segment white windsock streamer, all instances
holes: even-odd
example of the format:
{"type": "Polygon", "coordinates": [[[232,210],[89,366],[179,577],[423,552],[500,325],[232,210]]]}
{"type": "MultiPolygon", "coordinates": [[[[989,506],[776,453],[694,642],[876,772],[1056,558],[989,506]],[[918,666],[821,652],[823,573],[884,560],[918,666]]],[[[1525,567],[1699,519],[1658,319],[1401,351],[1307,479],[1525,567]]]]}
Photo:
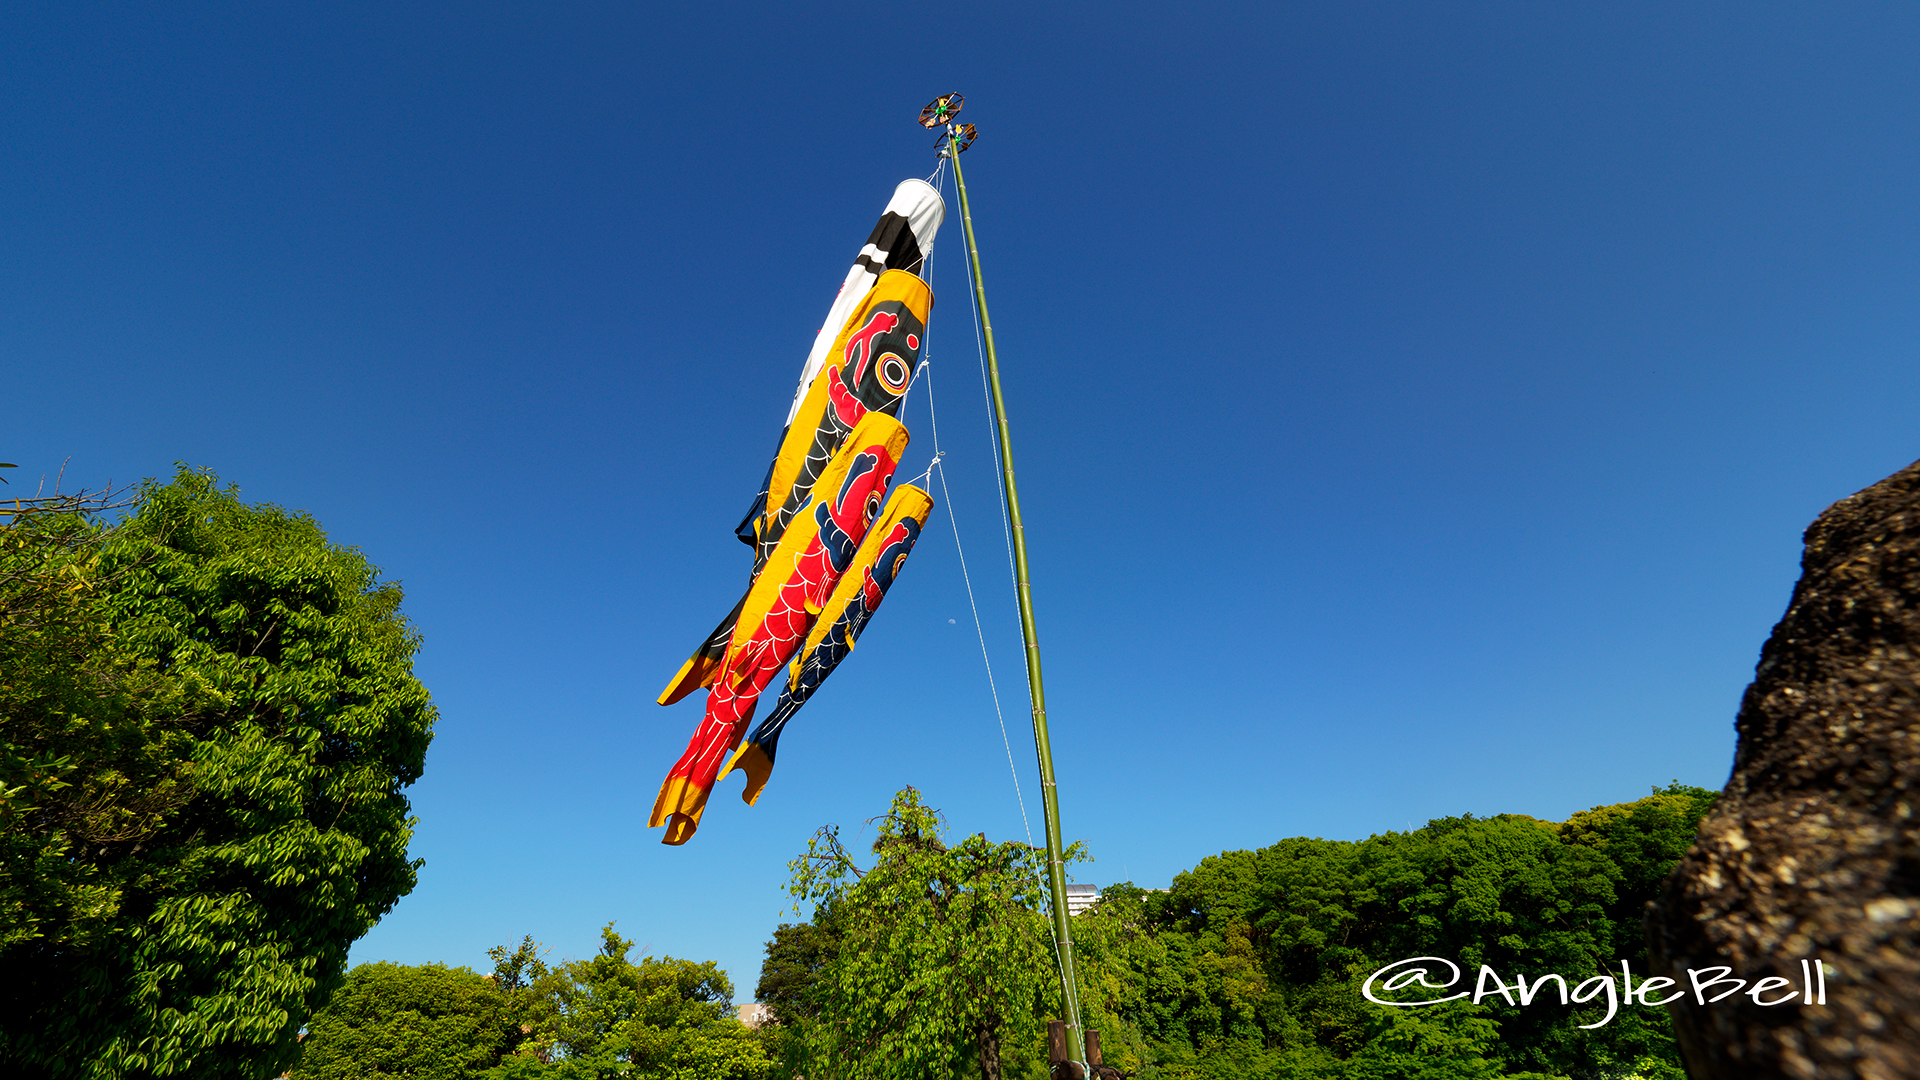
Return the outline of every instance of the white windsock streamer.
{"type": "Polygon", "coordinates": [[[906,270],[924,277],[924,265],[944,216],[944,203],[936,189],[923,180],[909,179],[899,184],[867,242],[850,269],[808,355],[786,423],[791,423],[847,318],[860,303],[884,269],[906,270]]]}

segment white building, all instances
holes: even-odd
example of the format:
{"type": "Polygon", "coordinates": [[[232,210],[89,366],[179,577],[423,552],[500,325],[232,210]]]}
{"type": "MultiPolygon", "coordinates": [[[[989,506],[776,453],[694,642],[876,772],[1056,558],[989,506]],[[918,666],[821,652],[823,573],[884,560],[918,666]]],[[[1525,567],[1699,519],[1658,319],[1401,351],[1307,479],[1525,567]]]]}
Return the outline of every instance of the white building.
{"type": "Polygon", "coordinates": [[[1091,908],[1099,898],[1099,887],[1091,884],[1067,884],[1066,889],[1066,902],[1069,916],[1076,916],[1091,908]]]}

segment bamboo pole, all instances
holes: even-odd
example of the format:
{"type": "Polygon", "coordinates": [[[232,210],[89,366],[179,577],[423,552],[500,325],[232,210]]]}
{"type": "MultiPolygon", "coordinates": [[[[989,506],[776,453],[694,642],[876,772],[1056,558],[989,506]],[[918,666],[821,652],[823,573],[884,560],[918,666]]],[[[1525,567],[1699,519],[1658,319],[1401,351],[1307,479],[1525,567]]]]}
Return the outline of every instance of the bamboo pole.
{"type": "Polygon", "coordinates": [[[1007,419],[968,197],[953,125],[948,124],[948,155],[954,170],[975,298],[982,327],[990,394],[997,425],[1003,485],[1011,529],[1018,606],[1024,642],[1034,736],[1041,779],[1048,880],[1062,992],[1062,1012],[1073,1057],[1085,1070],[1086,1054],[1065,888],[1065,876],[1057,793],[1048,732],[1039,648],[1030,593],[1028,564],[1007,419]]]}

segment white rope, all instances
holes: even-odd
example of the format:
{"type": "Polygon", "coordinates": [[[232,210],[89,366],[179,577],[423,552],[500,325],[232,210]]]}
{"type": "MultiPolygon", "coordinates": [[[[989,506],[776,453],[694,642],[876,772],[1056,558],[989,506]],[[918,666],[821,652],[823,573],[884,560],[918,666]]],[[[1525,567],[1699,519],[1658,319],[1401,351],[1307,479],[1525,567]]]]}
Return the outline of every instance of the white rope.
{"type": "MultiPolygon", "coordinates": [[[[914,377],[910,379],[907,388],[903,392],[895,415],[904,416],[906,412],[906,405],[914,385],[919,381],[919,376],[927,370],[929,361],[923,358],[914,371],[914,377]]],[[[926,334],[928,341],[922,344],[930,344],[930,333],[926,334]]],[[[922,351],[923,357],[927,350],[923,347],[922,351]]]]}
{"type": "Polygon", "coordinates": [[[908,484],[925,490],[928,485],[929,478],[941,461],[943,454],[936,452],[931,459],[927,470],[908,481],[908,484]]]}
{"type": "MultiPolygon", "coordinates": [[[[983,627],[964,555],[951,495],[942,466],[943,452],[940,448],[930,373],[930,360],[923,360],[920,366],[921,377],[927,380],[927,398],[934,445],[934,454],[927,471],[927,477],[939,469],[943,499],[948,513],[966,589],[987,676],[991,695],[1013,781],[1027,843],[1032,846],[1031,830],[1018,777],[1018,771],[1012,751],[984,637],[983,627]]],[[[926,344],[930,350],[930,339],[926,344]]]]}

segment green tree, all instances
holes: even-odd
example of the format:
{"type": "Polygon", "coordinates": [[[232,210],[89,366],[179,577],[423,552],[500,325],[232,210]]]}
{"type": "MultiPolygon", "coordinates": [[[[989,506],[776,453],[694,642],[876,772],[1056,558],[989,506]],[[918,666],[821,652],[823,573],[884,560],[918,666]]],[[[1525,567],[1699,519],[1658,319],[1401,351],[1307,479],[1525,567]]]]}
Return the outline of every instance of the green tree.
{"type": "Polygon", "coordinates": [[[1573,814],[1558,830],[1564,843],[1598,850],[1616,868],[1615,901],[1606,912],[1615,926],[1614,954],[1644,966],[1647,945],[1643,921],[1648,903],[1656,897],[1669,873],[1694,842],[1699,822],[1714,804],[1718,793],[1672,781],[1666,788],[1653,787],[1651,795],[1633,802],[1599,807],[1573,814]]]}
{"type": "Polygon", "coordinates": [[[14,935],[0,950],[0,1060],[16,1071],[55,1076],[266,1076],[293,1064],[300,1028],[341,981],[347,948],[412,887],[417,863],[408,860],[409,806],[402,789],[419,777],[435,712],[410,669],[418,638],[399,611],[401,596],[356,550],[331,544],[310,516],[245,503],[208,474],[182,468],[170,484],[146,483],[130,518],[94,533],[58,566],[77,598],[58,639],[9,634],[0,666],[48,675],[9,683],[4,754],[8,791],[5,896],[31,895],[44,914],[29,937],[14,935]],[[67,860],[69,902],[38,850],[67,860]],[[154,798],[126,797],[151,785],[154,798]],[[61,685],[58,670],[81,673],[61,685]]]}
{"type": "Polygon", "coordinates": [[[1351,1058],[1340,1064],[1337,1074],[1344,1080],[1490,1080],[1500,1077],[1558,1080],[1535,1073],[1508,1073],[1503,1070],[1498,1024],[1484,1015],[1484,1008],[1454,1003],[1430,1010],[1384,1010],[1374,1018],[1372,1036],[1351,1058]]]}
{"type": "Polygon", "coordinates": [[[731,1014],[731,984],[714,963],[644,956],[637,965],[627,959],[633,943],[615,933],[611,924],[603,929],[600,955],[550,968],[536,960],[528,961],[530,941],[512,954],[496,949],[497,973],[518,963],[513,975],[526,977],[525,1020],[531,1030],[527,1045],[490,1075],[498,1080],[750,1080],[763,1074],[768,1062],[759,1040],[731,1014]]]}
{"type": "Polygon", "coordinates": [[[534,984],[548,976],[551,970],[541,957],[546,950],[528,934],[519,945],[510,949],[505,944],[488,949],[489,958],[494,962],[492,980],[512,1001],[516,1015],[524,1015],[530,1011],[534,984]]]}
{"type": "Polygon", "coordinates": [[[1690,842],[1713,793],[1675,783],[1639,801],[1580,812],[1563,824],[1516,815],[1435,819],[1422,829],[1351,842],[1292,837],[1260,850],[1224,852],[1177,876],[1166,893],[1110,886],[1092,912],[1077,921],[1084,1009],[1114,1059],[1140,1077],[1222,1078],[1248,1075],[1325,1078],[1500,1076],[1681,1080],[1670,1024],[1661,1010],[1623,1007],[1605,1027],[1580,1030],[1603,1015],[1604,1005],[1509,1007],[1502,999],[1404,1011],[1371,1004],[1359,995],[1360,980],[1387,962],[1417,955],[1452,957],[1471,979],[1482,962],[1507,979],[1556,972],[1575,979],[1618,973],[1621,959],[1645,973],[1640,917],[1646,901],[1690,842]]]}
{"type": "Polygon", "coordinates": [[[878,820],[874,866],[862,871],[842,847],[835,827],[822,827],[792,866],[790,890],[798,901],[827,905],[840,933],[838,952],[823,965],[818,993],[821,1022],[808,1026],[806,1048],[814,1073],[850,1080],[951,1075],[970,1065],[986,1080],[1000,1080],[1006,1070],[1025,1068],[1039,1045],[1037,1018],[1057,986],[1046,923],[1039,913],[1043,853],[1023,843],[991,843],[978,833],[948,847],[937,813],[923,804],[914,788],[898,792],[888,813],[878,820]]]}
{"type": "Polygon", "coordinates": [[[1164,1064],[1143,1027],[1164,1018],[1169,976],[1177,977],[1179,966],[1171,960],[1171,937],[1157,932],[1148,917],[1152,894],[1123,881],[1103,888],[1093,910],[1075,919],[1074,934],[1078,983],[1081,991],[1083,1021],[1089,1030],[1099,1032],[1103,1063],[1128,1076],[1140,1075],[1150,1061],[1164,1064]]]}
{"type": "Polygon", "coordinates": [[[824,976],[828,964],[840,954],[841,930],[830,904],[821,904],[812,921],[777,926],[767,945],[754,1000],[769,1006],[772,1016],[757,1030],[779,1075],[805,1075],[808,1037],[811,1027],[820,1021],[826,1005],[824,976]]]}
{"type": "Polygon", "coordinates": [[[767,945],[754,1000],[771,1007],[774,1024],[797,1027],[818,1019],[824,1007],[822,977],[828,965],[840,955],[842,930],[830,904],[822,904],[811,922],[778,925],[767,945]]]}
{"type": "Polygon", "coordinates": [[[408,1077],[417,1080],[470,1080],[496,1065],[524,1039],[512,997],[493,980],[467,969],[435,964],[415,967],[373,962],[352,968],[341,987],[308,1024],[299,1065],[292,1070],[293,1080],[374,1080],[385,1077],[408,1077]]]}
{"type": "Polygon", "coordinates": [[[56,950],[95,945],[110,931],[125,883],[119,867],[94,857],[101,845],[139,842],[151,836],[190,793],[182,720],[191,707],[153,665],[115,647],[99,597],[106,582],[99,570],[101,547],[110,533],[97,519],[115,500],[84,495],[19,500],[0,515],[0,697],[0,900],[0,952],[33,943],[33,949],[56,950]]]}

